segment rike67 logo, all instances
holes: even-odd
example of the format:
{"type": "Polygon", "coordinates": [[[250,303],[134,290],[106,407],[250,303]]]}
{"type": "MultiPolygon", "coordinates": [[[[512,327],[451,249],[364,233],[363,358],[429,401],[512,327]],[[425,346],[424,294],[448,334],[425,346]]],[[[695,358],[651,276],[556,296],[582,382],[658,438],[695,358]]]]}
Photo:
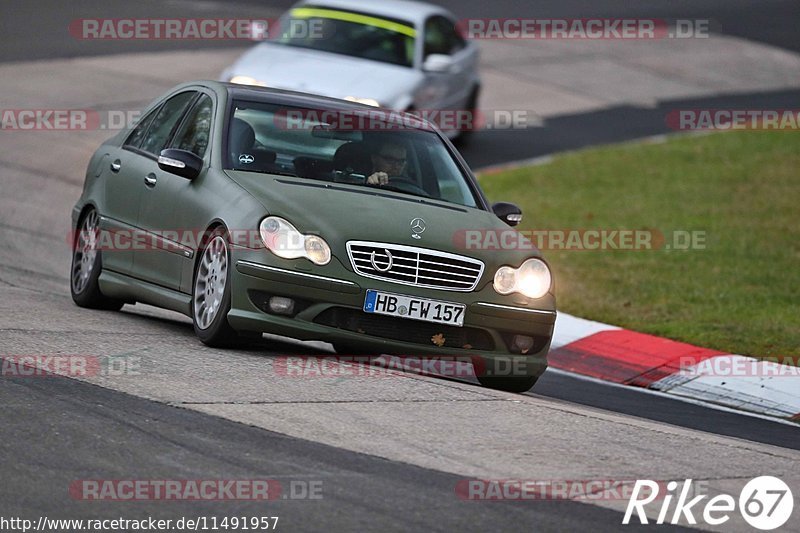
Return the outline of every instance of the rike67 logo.
{"type": "MultiPolygon", "coordinates": [[[[737,506],[737,501],[732,495],[720,494],[712,497],[702,505],[697,505],[709,496],[701,494],[689,500],[692,488],[692,480],[687,478],[681,486],[676,480],[666,484],[666,495],[659,493],[659,488],[664,485],[651,480],[636,480],[622,523],[629,524],[635,512],[640,524],[649,524],[645,507],[658,499],[661,505],[656,522],[660,524],[668,523],[678,524],[682,516],[690,526],[698,523],[693,513],[698,513],[706,524],[717,526],[723,524],[730,519],[737,506]],[[675,506],[670,517],[672,501],[677,498],[675,506]]],[[[754,528],[761,530],[774,530],[787,522],[792,514],[794,502],[791,490],[781,479],[771,476],[760,476],[749,481],[744,487],[738,497],[738,511],[746,522],[754,528]]]]}

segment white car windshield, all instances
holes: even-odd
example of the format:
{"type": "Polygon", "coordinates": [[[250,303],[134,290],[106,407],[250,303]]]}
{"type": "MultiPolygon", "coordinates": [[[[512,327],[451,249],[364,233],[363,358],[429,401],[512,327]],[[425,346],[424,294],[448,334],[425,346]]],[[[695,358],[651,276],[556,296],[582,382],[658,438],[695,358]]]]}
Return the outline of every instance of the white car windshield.
{"type": "Polygon", "coordinates": [[[290,46],[312,49],[409,67],[413,66],[416,32],[412,22],[363,13],[310,6],[292,9],[280,22],[281,33],[273,42],[290,46]]]}
{"type": "Polygon", "coordinates": [[[477,207],[476,193],[464,171],[439,135],[413,116],[391,111],[354,109],[340,110],[308,109],[236,100],[229,118],[226,169],[292,176],[348,185],[369,187],[471,207],[477,207]]]}

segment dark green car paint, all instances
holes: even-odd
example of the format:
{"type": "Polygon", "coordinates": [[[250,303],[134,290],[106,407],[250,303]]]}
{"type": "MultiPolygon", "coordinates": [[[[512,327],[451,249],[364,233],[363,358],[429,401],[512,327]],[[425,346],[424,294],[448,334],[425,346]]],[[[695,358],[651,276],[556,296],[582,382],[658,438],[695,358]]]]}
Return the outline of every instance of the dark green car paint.
{"type": "MultiPolygon", "coordinates": [[[[73,229],[88,208],[100,213],[102,231],[136,228],[156,233],[162,228],[201,230],[215,226],[257,232],[260,221],[270,214],[290,220],[302,233],[317,233],[330,244],[333,257],[328,265],[318,266],[306,259],[282,260],[257,242],[231,245],[231,309],[226,318],[233,329],[244,332],[266,332],[302,339],[322,340],[382,353],[471,355],[469,348],[413,344],[313,323],[313,318],[333,305],[361,310],[368,289],[466,304],[464,327],[485,329],[499,349],[478,354],[488,360],[511,355],[499,331],[511,331],[540,338],[537,351],[521,357],[540,373],[544,370],[555,321],[555,301],[552,291],[536,301],[519,294],[503,296],[493,290],[493,274],[501,265],[517,266],[539,252],[527,250],[495,251],[458,249],[453,235],[466,229],[510,229],[488,209],[485,197],[478,191],[481,207],[471,208],[435,200],[359,187],[270,174],[224,170],[225,120],[230,111],[231,92],[244,89],[214,82],[196,82],[178,86],[154,102],[142,116],[168,98],[185,90],[201,91],[213,98],[214,110],[210,139],[203,158],[205,167],[193,181],[159,169],[155,156],[121,147],[131,130],[124,130],[100,146],[89,163],[83,193],[73,209],[73,229]],[[475,290],[463,292],[418,287],[367,278],[353,272],[345,245],[350,240],[382,242],[418,247],[472,257],[486,264],[475,290]],[[293,318],[265,313],[250,300],[249,289],[301,299],[311,303],[293,318]],[[411,238],[410,221],[418,216],[426,221],[426,229],[419,239],[411,238]],[[155,186],[146,184],[146,177],[155,178],[155,186]]],[[[137,252],[103,249],[99,288],[106,297],[161,306],[191,316],[191,295],[194,271],[199,255],[197,246],[172,244],[165,249],[137,252]]],[[[338,106],[343,109],[360,109],[358,105],[288,92],[247,89],[249,97],[304,106],[338,106]]],[[[478,184],[465,167],[473,188],[478,184]]],[[[466,166],[456,152],[459,165],[466,166]]]]}

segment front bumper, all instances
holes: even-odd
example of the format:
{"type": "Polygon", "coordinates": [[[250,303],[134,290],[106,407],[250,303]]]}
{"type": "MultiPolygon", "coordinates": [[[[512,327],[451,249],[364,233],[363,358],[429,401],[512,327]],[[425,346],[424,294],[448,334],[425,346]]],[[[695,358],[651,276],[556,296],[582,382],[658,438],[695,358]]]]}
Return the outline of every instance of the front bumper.
{"type": "Polygon", "coordinates": [[[232,251],[232,303],[228,321],[236,330],[264,332],[306,340],[319,340],[343,346],[356,347],[366,352],[420,356],[479,356],[485,359],[514,357],[523,359],[543,372],[556,318],[554,298],[550,294],[534,302],[520,295],[503,296],[496,293],[490,282],[469,293],[414,287],[361,277],[335,259],[324,267],[316,267],[303,260],[286,261],[264,251],[236,247],[232,251]],[[362,311],[367,289],[372,289],[466,304],[463,328],[400,318],[369,314],[362,311]],[[269,313],[266,302],[270,296],[290,297],[296,301],[296,312],[291,316],[269,313]],[[513,335],[525,335],[534,338],[533,347],[523,353],[511,349],[513,335]],[[437,341],[444,345],[437,345],[432,338],[440,333],[437,341]]]}

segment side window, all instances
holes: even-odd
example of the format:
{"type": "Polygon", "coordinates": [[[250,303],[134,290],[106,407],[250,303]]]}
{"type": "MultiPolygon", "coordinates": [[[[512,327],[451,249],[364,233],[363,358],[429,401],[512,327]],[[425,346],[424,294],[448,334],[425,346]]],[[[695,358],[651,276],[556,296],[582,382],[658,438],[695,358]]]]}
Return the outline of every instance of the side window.
{"type": "Polygon", "coordinates": [[[158,107],[142,118],[135,128],[125,141],[124,146],[130,146],[138,149],[150,124],[157,113],[159,109],[158,107]]]}
{"type": "Polygon", "coordinates": [[[213,110],[212,99],[207,95],[203,94],[187,114],[185,119],[176,134],[172,143],[171,147],[189,151],[203,158],[209,142],[213,110]]]}
{"type": "Polygon", "coordinates": [[[438,54],[451,55],[463,49],[467,45],[463,38],[458,32],[453,23],[445,17],[441,16],[433,16],[428,19],[425,24],[425,31],[424,54],[425,59],[432,54],[438,54]]]}
{"type": "Polygon", "coordinates": [[[157,155],[165,146],[188,104],[196,94],[196,92],[191,91],[178,94],[165,102],[153,119],[140,147],[141,150],[157,155]]]}
{"type": "Polygon", "coordinates": [[[453,22],[446,18],[439,16],[437,19],[450,49],[450,54],[454,54],[460,51],[466,47],[466,42],[460,32],[458,31],[453,22]]]}

